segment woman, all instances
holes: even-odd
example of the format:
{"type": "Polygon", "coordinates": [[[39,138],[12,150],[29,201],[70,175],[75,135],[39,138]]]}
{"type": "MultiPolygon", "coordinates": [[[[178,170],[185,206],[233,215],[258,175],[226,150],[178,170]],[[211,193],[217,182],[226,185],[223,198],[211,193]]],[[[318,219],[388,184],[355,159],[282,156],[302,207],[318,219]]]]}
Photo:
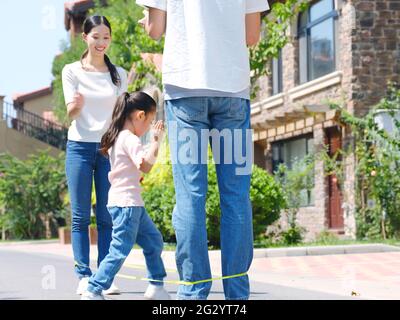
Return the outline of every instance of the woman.
{"type": "MultiPolygon", "coordinates": [[[[106,53],[111,43],[111,27],[109,21],[103,16],[90,16],[84,22],[82,36],[88,47],[79,61],[66,65],[62,72],[62,78],[65,101],[69,118],[73,120],[69,129],[66,154],[66,170],[68,189],[70,194],[72,214],[72,244],[75,262],[75,271],[80,280],[77,290],[77,294],[81,294],[86,290],[89,278],[92,274],[90,267],[89,252],[89,240],[88,229],[90,221],[91,198],[93,179],[96,193],[96,216],[98,235],[98,266],[108,253],[111,240],[112,226],[112,220],[106,207],[110,185],[108,179],[110,168],[109,160],[100,153],[99,149],[102,136],[110,125],[113,108],[119,95],[127,90],[127,74],[125,70],[112,64],[106,53]]],[[[118,294],[120,290],[113,284],[104,294],[118,294]]]]}

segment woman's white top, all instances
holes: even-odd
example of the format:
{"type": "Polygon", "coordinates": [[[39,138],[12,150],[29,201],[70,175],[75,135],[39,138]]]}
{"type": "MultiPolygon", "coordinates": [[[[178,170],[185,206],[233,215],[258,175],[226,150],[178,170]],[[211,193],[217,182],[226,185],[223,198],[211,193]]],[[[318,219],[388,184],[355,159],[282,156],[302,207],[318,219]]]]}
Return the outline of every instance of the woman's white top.
{"type": "Polygon", "coordinates": [[[123,68],[116,66],[121,79],[121,86],[118,87],[113,84],[110,72],[97,72],[87,71],[83,69],[80,61],[65,65],[62,71],[62,80],[64,96],[66,105],[73,102],[74,93],[78,92],[84,96],[84,106],[78,118],[72,121],[71,125],[68,132],[68,140],[86,142],[92,142],[99,143],[103,135],[107,130],[111,122],[112,114],[117,99],[123,92],[127,91],[127,73],[123,68]]]}

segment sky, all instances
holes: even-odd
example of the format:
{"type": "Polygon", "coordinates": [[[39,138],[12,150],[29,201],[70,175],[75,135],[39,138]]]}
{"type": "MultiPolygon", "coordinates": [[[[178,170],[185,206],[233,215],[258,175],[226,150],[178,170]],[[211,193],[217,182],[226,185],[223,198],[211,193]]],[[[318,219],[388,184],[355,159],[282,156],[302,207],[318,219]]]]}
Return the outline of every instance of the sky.
{"type": "Polygon", "coordinates": [[[0,95],[6,95],[5,100],[11,102],[13,93],[21,93],[33,91],[50,85],[53,78],[51,72],[52,62],[55,56],[61,52],[61,45],[62,41],[67,42],[69,37],[64,25],[64,4],[65,0],[0,0],[0,95]]]}

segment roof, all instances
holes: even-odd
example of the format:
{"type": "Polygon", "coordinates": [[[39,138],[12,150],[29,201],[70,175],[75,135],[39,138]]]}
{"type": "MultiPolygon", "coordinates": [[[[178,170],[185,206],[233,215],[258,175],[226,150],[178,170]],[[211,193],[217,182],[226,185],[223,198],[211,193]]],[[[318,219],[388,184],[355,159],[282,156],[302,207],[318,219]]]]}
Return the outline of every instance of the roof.
{"type": "Polygon", "coordinates": [[[23,105],[24,102],[37,98],[52,94],[52,88],[53,87],[49,86],[37,90],[25,93],[17,93],[13,94],[12,98],[14,103],[14,105],[18,106],[19,105],[23,105]]]}
{"type": "Polygon", "coordinates": [[[64,22],[65,28],[68,32],[70,28],[70,23],[71,17],[81,16],[85,16],[87,11],[92,8],[93,8],[95,4],[93,0],[76,0],[74,1],[70,1],[65,3],[64,6],[64,22]]]}

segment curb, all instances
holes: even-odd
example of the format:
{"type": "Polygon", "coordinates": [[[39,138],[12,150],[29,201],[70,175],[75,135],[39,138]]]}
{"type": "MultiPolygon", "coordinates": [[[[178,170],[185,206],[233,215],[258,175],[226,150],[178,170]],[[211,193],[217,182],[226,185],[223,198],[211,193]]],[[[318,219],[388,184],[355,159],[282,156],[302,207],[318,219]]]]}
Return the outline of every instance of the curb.
{"type": "Polygon", "coordinates": [[[40,240],[16,241],[0,243],[0,247],[5,246],[9,246],[26,245],[45,244],[47,244],[60,243],[59,239],[54,239],[52,240],[40,240]]]}
{"type": "Polygon", "coordinates": [[[358,245],[346,245],[324,246],[318,246],[287,248],[254,249],[254,258],[277,257],[305,256],[329,255],[342,254],[376,253],[383,252],[393,252],[400,251],[400,247],[390,245],[380,244],[362,244],[358,245]]]}

